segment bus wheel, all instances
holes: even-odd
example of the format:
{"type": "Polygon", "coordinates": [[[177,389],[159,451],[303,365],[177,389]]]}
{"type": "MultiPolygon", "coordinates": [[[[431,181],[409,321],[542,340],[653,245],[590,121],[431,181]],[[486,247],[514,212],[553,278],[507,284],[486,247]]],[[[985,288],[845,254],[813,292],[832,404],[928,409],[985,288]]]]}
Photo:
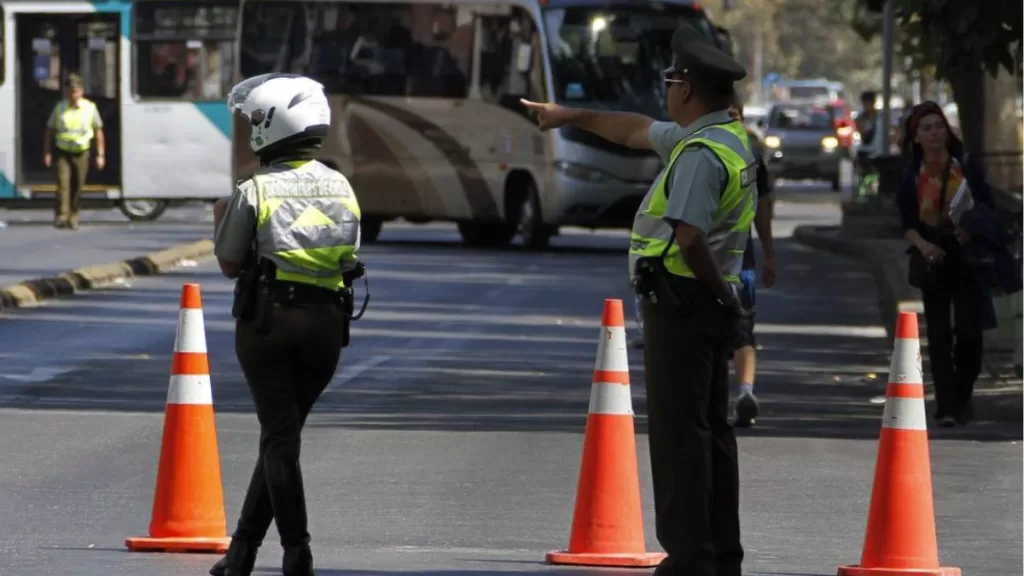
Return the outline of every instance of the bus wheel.
{"type": "Polygon", "coordinates": [[[538,251],[546,249],[549,245],[552,234],[552,230],[544,223],[541,210],[540,202],[536,187],[533,183],[529,182],[525,186],[522,194],[522,198],[516,213],[516,228],[523,241],[524,245],[529,249],[538,251]]]}
{"type": "Polygon", "coordinates": [[[121,200],[118,205],[121,212],[131,221],[155,221],[162,215],[168,206],[168,201],[164,200],[152,200],[132,199],[130,200],[121,200]]]}
{"type": "Polygon", "coordinates": [[[363,216],[360,220],[360,243],[375,243],[382,229],[383,221],[379,218],[363,216]]]}

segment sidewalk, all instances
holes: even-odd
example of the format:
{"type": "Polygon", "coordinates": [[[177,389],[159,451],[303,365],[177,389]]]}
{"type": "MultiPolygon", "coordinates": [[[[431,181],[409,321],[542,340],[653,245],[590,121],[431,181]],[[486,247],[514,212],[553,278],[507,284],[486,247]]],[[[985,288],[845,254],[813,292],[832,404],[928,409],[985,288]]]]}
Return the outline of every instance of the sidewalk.
{"type": "MultiPolygon", "coordinates": [[[[892,337],[899,310],[917,312],[923,326],[924,319],[920,292],[908,284],[906,242],[899,238],[869,239],[842,233],[839,227],[798,227],[794,233],[794,239],[810,247],[865,262],[870,266],[876,280],[880,310],[887,330],[892,337]]],[[[1008,422],[1022,422],[1024,390],[1020,374],[1021,354],[1020,348],[1021,322],[1021,292],[1013,295],[998,297],[996,304],[1000,325],[997,329],[985,332],[985,369],[975,388],[975,411],[978,419],[1008,422]]]]}
{"type": "Polygon", "coordinates": [[[182,265],[191,265],[191,259],[206,255],[212,248],[212,223],[204,212],[189,213],[177,221],[136,223],[84,219],[79,230],[57,230],[50,225],[49,219],[34,218],[32,212],[17,212],[18,219],[10,218],[11,212],[3,213],[6,225],[0,228],[0,309],[25,306],[50,298],[62,296],[133,277],[155,273],[182,265]]]}
{"type": "Polygon", "coordinates": [[[55,276],[81,267],[102,265],[125,260],[173,246],[212,237],[212,225],[206,224],[153,224],[91,226],[85,224],[77,231],[57,230],[51,227],[37,226],[10,226],[0,231],[0,289],[30,279],[55,276]]]}

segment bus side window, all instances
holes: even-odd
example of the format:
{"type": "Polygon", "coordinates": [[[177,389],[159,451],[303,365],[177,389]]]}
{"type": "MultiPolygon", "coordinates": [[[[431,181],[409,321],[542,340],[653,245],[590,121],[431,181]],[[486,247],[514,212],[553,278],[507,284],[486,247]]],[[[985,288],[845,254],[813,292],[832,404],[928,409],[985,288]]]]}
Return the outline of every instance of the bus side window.
{"type": "Polygon", "coordinates": [[[301,44],[306,38],[304,27],[299,26],[298,19],[306,20],[305,15],[312,7],[298,3],[258,2],[246,2],[244,7],[241,41],[242,48],[239,60],[241,77],[246,78],[273,72],[292,72],[290,68],[292,47],[301,44]]]}
{"type": "Polygon", "coordinates": [[[497,104],[527,117],[526,109],[519,103],[520,98],[545,102],[543,58],[538,29],[530,14],[516,6],[509,16],[482,15],[480,28],[482,36],[480,44],[480,93],[482,101],[497,104]],[[520,58],[529,54],[528,71],[522,71],[520,58]]]}
{"type": "Polygon", "coordinates": [[[177,1],[137,2],[133,8],[134,24],[134,69],[135,93],[140,97],[185,99],[190,100],[219,100],[224,98],[234,83],[235,51],[235,40],[238,11],[237,2],[202,2],[177,1]]]}
{"type": "Polygon", "coordinates": [[[462,99],[468,95],[471,78],[471,60],[473,41],[473,18],[460,18],[460,11],[454,7],[437,4],[433,5],[413,5],[411,9],[413,16],[413,42],[407,47],[405,57],[410,75],[407,91],[407,96],[462,99]]]}

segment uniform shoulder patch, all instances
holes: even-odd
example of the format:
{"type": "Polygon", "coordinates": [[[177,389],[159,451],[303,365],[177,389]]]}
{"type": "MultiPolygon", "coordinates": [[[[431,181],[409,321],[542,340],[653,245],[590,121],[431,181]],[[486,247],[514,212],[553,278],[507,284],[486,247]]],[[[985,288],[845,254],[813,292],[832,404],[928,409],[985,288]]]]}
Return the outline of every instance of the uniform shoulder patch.
{"type": "Polygon", "coordinates": [[[239,180],[236,184],[237,193],[241,195],[249,204],[255,204],[256,200],[257,190],[256,184],[253,178],[247,178],[249,179],[239,180]]]}
{"type": "Polygon", "coordinates": [[[252,177],[247,179],[236,181],[236,188],[244,193],[249,192],[255,191],[256,187],[255,181],[252,177]]]}

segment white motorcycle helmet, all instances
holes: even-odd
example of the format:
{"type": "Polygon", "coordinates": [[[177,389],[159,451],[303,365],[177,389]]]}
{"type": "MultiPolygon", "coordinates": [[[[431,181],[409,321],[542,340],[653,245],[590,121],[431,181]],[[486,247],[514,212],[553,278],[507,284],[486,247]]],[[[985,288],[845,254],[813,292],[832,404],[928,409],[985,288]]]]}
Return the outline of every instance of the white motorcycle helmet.
{"type": "Polygon", "coordinates": [[[270,148],[312,139],[320,140],[328,134],[331,120],[330,108],[323,85],[309,78],[294,74],[270,73],[246,79],[234,86],[228,96],[228,108],[244,116],[251,124],[250,147],[258,154],[265,152],[270,148]]]}

